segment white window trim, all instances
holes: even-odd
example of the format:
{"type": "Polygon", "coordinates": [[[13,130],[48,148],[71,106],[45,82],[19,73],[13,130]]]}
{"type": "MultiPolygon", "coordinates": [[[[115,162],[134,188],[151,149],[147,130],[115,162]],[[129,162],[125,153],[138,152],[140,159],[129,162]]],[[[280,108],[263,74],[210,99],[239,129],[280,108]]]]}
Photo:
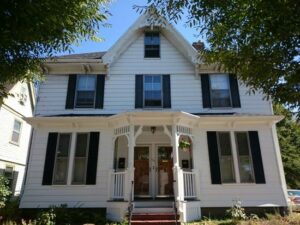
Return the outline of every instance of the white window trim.
{"type": "Polygon", "coordinates": [[[74,108],[77,109],[90,109],[95,108],[96,101],[96,97],[97,81],[97,76],[92,74],[88,74],[84,75],[82,74],[80,74],[76,76],[76,86],[75,91],[74,104],[74,108]],[[95,78],[95,82],[94,97],[93,106],[87,107],[82,107],[77,105],[78,88],[79,82],[79,77],[83,77],[81,76],[94,76],[95,78]]]}
{"type": "MultiPolygon", "coordinates": [[[[73,158],[72,169],[72,173],[71,180],[70,184],[73,185],[85,185],[86,183],[86,178],[88,159],[89,150],[90,138],[90,132],[79,132],[75,133],[76,138],[73,139],[77,139],[75,141],[74,151],[73,149],[74,154],[72,160],[73,158]],[[78,135],[79,134],[87,134],[87,144],[86,149],[85,162],[84,179],[83,183],[74,183],[73,179],[74,179],[75,162],[76,154],[76,146],[78,135]]],[[[83,158],[82,156],[81,158],[83,158]]]]}
{"type": "Polygon", "coordinates": [[[210,100],[211,108],[214,109],[232,109],[233,107],[231,92],[231,88],[229,78],[229,74],[225,73],[221,73],[223,74],[209,74],[209,86],[210,96],[210,100]],[[230,102],[230,106],[225,107],[221,107],[213,106],[212,103],[212,90],[211,86],[212,88],[211,79],[211,75],[228,75],[226,76],[228,81],[229,87],[229,94],[230,102]]]}
{"type": "Polygon", "coordinates": [[[63,185],[67,185],[68,183],[69,171],[70,157],[71,145],[73,137],[72,133],[66,132],[60,132],[62,133],[58,133],[58,136],[56,144],[55,157],[54,165],[52,175],[52,185],[62,186],[63,185]],[[57,161],[57,153],[59,145],[60,137],[61,134],[68,134],[70,135],[70,139],[68,149],[68,155],[67,164],[66,175],[66,179],[64,184],[58,184],[54,182],[55,178],[55,174],[57,161]]]}
{"type": "Polygon", "coordinates": [[[163,75],[161,74],[144,74],[143,77],[143,108],[150,109],[162,109],[163,107],[163,75]],[[160,76],[161,82],[160,81],[161,85],[161,105],[159,106],[146,106],[145,103],[145,77],[147,76],[160,76]]]}
{"type": "Polygon", "coordinates": [[[20,146],[21,133],[22,133],[23,124],[21,120],[17,118],[15,118],[13,122],[13,124],[11,134],[10,141],[9,141],[10,143],[15,145],[20,146]],[[16,121],[18,121],[20,124],[20,128],[18,142],[16,142],[12,140],[13,134],[14,131],[15,133],[14,126],[16,121]]]}

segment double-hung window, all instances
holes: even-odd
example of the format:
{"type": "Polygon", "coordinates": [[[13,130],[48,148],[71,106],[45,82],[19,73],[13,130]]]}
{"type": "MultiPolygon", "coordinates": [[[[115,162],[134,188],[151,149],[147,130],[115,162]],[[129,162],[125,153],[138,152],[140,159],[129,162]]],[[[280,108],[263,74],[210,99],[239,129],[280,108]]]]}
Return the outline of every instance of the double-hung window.
{"type": "Polygon", "coordinates": [[[160,56],[160,37],[159,32],[147,32],[145,33],[144,42],[144,46],[145,50],[144,57],[147,58],[159,58],[160,56]]]}
{"type": "Polygon", "coordinates": [[[250,149],[249,141],[248,132],[235,132],[235,136],[237,148],[238,158],[239,167],[240,179],[241,183],[252,183],[255,181],[254,176],[252,159],[250,149]]]}
{"type": "Polygon", "coordinates": [[[217,135],[219,154],[220,165],[221,177],[222,183],[234,183],[235,181],[234,169],[234,165],[231,146],[230,133],[228,132],[218,132],[217,135]]]}
{"type": "Polygon", "coordinates": [[[163,104],[162,103],[163,96],[162,89],[162,76],[160,75],[145,75],[144,78],[144,107],[162,107],[163,104]]]}
{"type": "Polygon", "coordinates": [[[89,133],[77,133],[76,144],[74,160],[73,173],[72,184],[85,184],[86,182],[86,173],[87,165],[88,153],[89,133]]]}
{"type": "Polygon", "coordinates": [[[231,107],[232,105],[231,101],[230,88],[229,78],[228,74],[214,74],[210,75],[210,89],[211,95],[210,93],[211,99],[211,106],[214,107],[231,107]]]}
{"type": "Polygon", "coordinates": [[[53,175],[53,184],[59,184],[59,185],[68,183],[67,182],[68,170],[69,158],[71,135],[70,133],[60,133],[58,136],[56,151],[55,163],[53,175]]]}
{"type": "Polygon", "coordinates": [[[259,141],[259,136],[258,131],[208,131],[207,136],[212,184],[233,183],[251,183],[264,184],[266,183],[260,146],[259,141]]]}
{"type": "Polygon", "coordinates": [[[75,102],[75,106],[78,108],[94,108],[95,104],[96,88],[96,76],[94,75],[78,75],[77,78],[77,85],[75,102]]]}
{"type": "Polygon", "coordinates": [[[18,119],[17,121],[15,118],[14,123],[11,139],[11,142],[15,144],[19,144],[20,139],[21,129],[22,124],[18,119]]]}

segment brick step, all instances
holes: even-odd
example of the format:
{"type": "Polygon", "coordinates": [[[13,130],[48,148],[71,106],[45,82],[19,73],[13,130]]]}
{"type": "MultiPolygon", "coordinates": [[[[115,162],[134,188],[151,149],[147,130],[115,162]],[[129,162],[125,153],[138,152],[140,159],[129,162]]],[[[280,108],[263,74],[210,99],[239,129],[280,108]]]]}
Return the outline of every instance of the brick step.
{"type": "MultiPolygon", "coordinates": [[[[132,216],[132,220],[173,220],[175,219],[175,215],[172,213],[133,213],[132,216]]],[[[179,215],[177,215],[177,220],[179,219],[179,215]]]]}
{"type": "MultiPolygon", "coordinates": [[[[176,225],[176,221],[174,220],[134,220],[136,221],[131,221],[131,224],[134,225],[139,225],[143,224],[152,225],[176,225]]],[[[177,225],[178,225],[181,223],[177,222],[177,225]]]]}

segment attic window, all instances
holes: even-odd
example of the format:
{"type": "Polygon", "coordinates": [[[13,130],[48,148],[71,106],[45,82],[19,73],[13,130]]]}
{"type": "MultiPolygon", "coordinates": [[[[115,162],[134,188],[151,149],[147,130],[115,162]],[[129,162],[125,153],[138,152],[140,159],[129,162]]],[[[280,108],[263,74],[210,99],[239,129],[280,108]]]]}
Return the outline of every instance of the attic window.
{"type": "Polygon", "coordinates": [[[145,51],[144,57],[147,58],[159,58],[160,56],[160,37],[159,32],[146,32],[145,35],[144,39],[145,51]]]}

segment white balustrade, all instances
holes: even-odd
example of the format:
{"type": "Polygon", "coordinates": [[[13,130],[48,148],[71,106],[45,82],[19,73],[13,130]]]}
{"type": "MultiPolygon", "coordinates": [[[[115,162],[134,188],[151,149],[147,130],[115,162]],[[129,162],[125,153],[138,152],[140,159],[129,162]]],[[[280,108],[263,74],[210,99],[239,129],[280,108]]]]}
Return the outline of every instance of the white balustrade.
{"type": "Polygon", "coordinates": [[[127,173],[126,171],[123,171],[119,172],[113,172],[112,175],[112,180],[111,178],[112,184],[112,199],[124,199],[125,197],[125,186],[126,180],[125,178],[127,173]]]}
{"type": "Polygon", "coordinates": [[[188,199],[195,198],[197,197],[196,188],[196,173],[194,172],[186,171],[182,171],[183,176],[184,194],[184,199],[188,199]]]}

